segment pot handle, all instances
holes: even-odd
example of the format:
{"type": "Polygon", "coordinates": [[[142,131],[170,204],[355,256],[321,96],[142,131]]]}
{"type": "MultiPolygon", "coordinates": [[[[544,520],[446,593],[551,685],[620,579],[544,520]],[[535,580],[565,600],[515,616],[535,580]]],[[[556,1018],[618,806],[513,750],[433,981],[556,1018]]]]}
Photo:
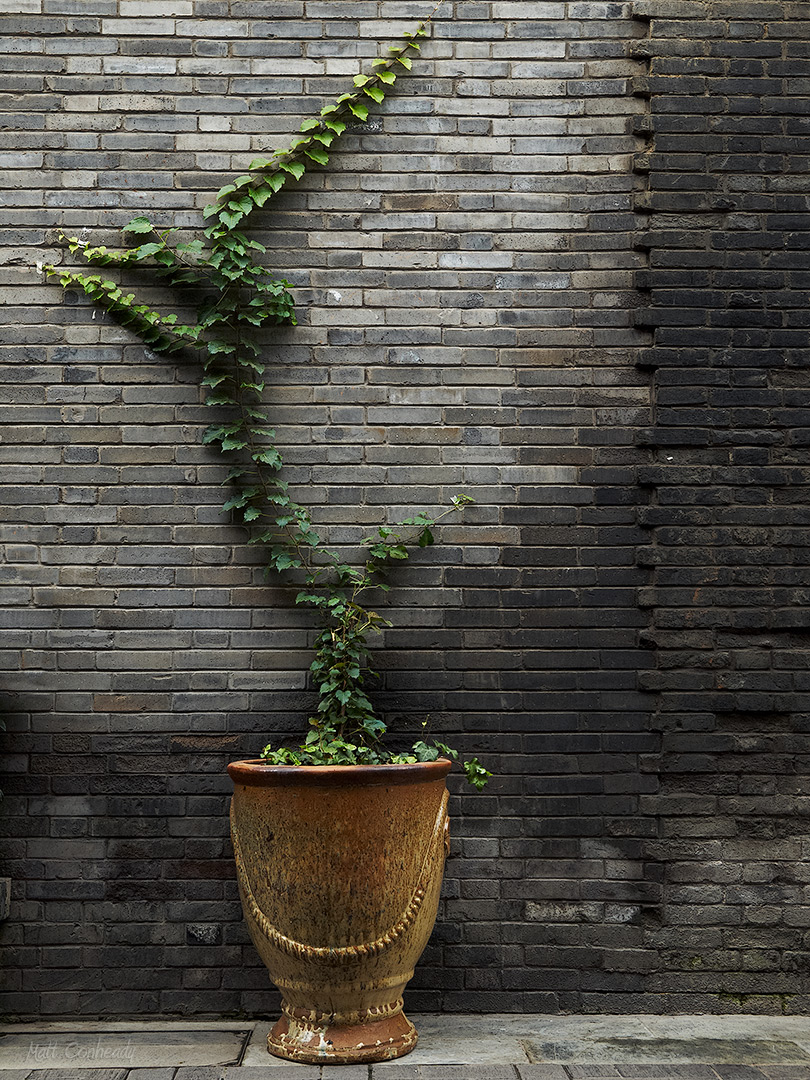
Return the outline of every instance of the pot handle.
{"type": "Polygon", "coordinates": [[[310,960],[323,959],[334,961],[343,961],[365,956],[377,955],[399,938],[413,923],[425,898],[431,864],[437,857],[436,852],[440,850],[442,862],[449,850],[449,822],[447,811],[449,792],[445,789],[433,830],[423,861],[417,886],[408,904],[396,924],[384,934],[371,942],[356,945],[337,947],[310,946],[282,934],[270,921],[260,908],[251,888],[241,851],[232,800],[230,815],[231,833],[238,878],[247,910],[267,940],[282,951],[310,960]]]}

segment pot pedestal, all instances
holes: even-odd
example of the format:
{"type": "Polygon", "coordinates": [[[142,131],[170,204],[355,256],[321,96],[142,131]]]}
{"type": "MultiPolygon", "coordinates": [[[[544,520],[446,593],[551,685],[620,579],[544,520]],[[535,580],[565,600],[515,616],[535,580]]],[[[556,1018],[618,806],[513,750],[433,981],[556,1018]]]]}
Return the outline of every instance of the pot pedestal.
{"type": "Polygon", "coordinates": [[[268,1051],[275,1056],[304,1063],[324,1064],[330,1060],[337,1063],[367,1063],[393,1059],[409,1053],[416,1045],[418,1038],[415,1028],[405,1015],[400,1000],[397,1004],[397,1011],[382,1016],[369,1013],[365,1018],[353,1016],[328,1015],[297,1009],[284,1009],[284,1013],[274,1026],[267,1039],[268,1051]]]}
{"type": "Polygon", "coordinates": [[[268,1036],[268,1051],[275,1056],[302,1063],[331,1064],[369,1063],[402,1057],[416,1046],[417,1032],[402,1011],[402,994],[430,937],[437,911],[448,838],[446,775],[452,763],[442,760],[404,765],[354,766],[267,766],[260,762],[236,762],[228,767],[235,787],[231,810],[231,831],[241,899],[250,936],[282,996],[283,1014],[268,1036]]]}

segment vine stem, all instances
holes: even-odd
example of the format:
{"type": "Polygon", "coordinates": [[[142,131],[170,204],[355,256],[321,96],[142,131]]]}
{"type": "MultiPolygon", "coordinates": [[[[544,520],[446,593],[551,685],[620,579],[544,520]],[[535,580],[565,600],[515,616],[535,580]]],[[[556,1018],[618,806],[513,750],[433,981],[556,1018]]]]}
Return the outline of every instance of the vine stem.
{"type": "MultiPolygon", "coordinates": [[[[260,462],[254,455],[260,453],[261,449],[255,440],[255,432],[248,416],[244,400],[243,389],[237,376],[237,402],[242,420],[248,439],[248,444],[253,466],[253,473],[256,477],[263,492],[266,502],[271,506],[271,484],[274,489],[278,491],[278,483],[268,482],[260,462]]],[[[313,572],[311,557],[312,546],[302,545],[289,525],[284,525],[283,530],[300,559],[303,567],[309,574],[313,572]]],[[[276,524],[272,515],[262,511],[260,515],[276,524]]],[[[239,364],[239,332],[237,326],[236,330],[237,338],[237,364],[239,364]]]]}
{"type": "Polygon", "coordinates": [[[182,343],[202,352],[207,405],[232,408],[228,422],[211,425],[203,435],[203,444],[216,443],[224,455],[236,450],[242,455],[227,478],[235,483],[237,494],[226,502],[225,509],[239,508],[250,538],[266,546],[268,570],[304,572],[309,593],[300,591],[295,601],[318,608],[320,627],[311,671],[319,691],[319,707],[302,752],[265,748],[263,758],[300,764],[302,757],[314,764],[433,760],[444,747],[415,744],[412,755],[395,755],[376,749],[385,730],[363,688],[370,653],[364,636],[391,623],[361,602],[372,588],[388,588],[382,578],[386,567],[406,557],[416,537],[422,547],[433,542],[431,528],[471,499],[455,495],[451,506],[431,519],[423,511],[405,522],[378,526],[376,538],[367,538],[365,556],[350,564],[341,560],[340,551],[325,547],[308,510],[287,495],[288,485],[276,475],[283,464],[277,447],[266,443],[270,421],[262,406],[264,365],[258,360],[259,344],[248,324],[261,328],[269,321],[295,323],[288,281],[270,279],[270,273],[252,252],[266,249],[236,228],[292,178],[299,180],[311,162],[327,164],[326,150],[347,128],[348,112],[364,122],[369,114],[364,95],[379,105],[402,68],[412,69],[408,50],[420,51],[416,38],[427,37],[427,28],[445,2],[437,0],[428,18],[384,59],[376,58],[371,75],[355,75],[354,88],[305,122],[289,149],[274,152],[272,160],[257,159],[244,174],[218,192],[215,201],[203,209],[203,220],[217,216],[204,230],[209,252],[198,241],[185,249],[199,262],[168,246],[172,229],[159,229],[143,216],[125,226],[124,235],[150,238],[128,252],[107,252],[105,247],[91,248],[85,240],[65,237],[73,255],[77,250],[91,264],[152,271],[169,285],[210,285],[217,298],[200,297],[194,326],[179,324],[176,312],[166,316],[144,304],[132,306],[133,294],[123,298],[121,288],[98,277],[62,270],[62,286],[78,285],[92,301],[134,330],[144,344],[160,352],[175,351],[182,343]]]}
{"type": "MultiPolygon", "coordinates": [[[[368,559],[364,567],[364,576],[367,580],[358,582],[355,586],[352,593],[352,601],[363,592],[370,588],[376,588],[380,586],[370,579],[374,573],[379,571],[380,567],[376,566],[373,559],[368,559]]],[[[420,534],[426,526],[430,528],[455,511],[459,508],[454,504],[443,511],[435,518],[427,520],[421,528],[414,527],[409,535],[404,538],[403,543],[407,544],[420,534]]]]}

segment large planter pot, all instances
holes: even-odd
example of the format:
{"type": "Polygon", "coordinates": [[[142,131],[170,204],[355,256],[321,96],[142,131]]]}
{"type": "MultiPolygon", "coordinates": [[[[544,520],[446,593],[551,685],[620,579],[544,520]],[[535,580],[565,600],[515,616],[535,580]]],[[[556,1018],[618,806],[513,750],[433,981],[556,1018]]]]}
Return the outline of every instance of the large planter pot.
{"type": "Polygon", "coordinates": [[[443,760],[407,765],[299,767],[269,766],[257,761],[237,762],[227,766],[235,787],[231,808],[231,828],[241,899],[251,937],[282,997],[283,1014],[268,1036],[268,1052],[282,1058],[309,1063],[375,1062],[405,1055],[416,1045],[417,1033],[402,1011],[402,993],[427,943],[435,921],[448,842],[446,777],[451,762],[443,760]]]}

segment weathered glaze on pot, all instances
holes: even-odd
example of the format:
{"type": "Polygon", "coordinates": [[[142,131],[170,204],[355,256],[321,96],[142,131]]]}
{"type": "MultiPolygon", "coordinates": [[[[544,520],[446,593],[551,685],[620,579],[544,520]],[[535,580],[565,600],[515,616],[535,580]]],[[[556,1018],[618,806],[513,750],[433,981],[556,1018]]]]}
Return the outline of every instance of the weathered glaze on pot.
{"type": "Polygon", "coordinates": [[[250,935],[273,980],[282,992],[282,1016],[268,1036],[268,1050],[276,1056],[309,1063],[373,1062],[403,1056],[416,1046],[417,1033],[402,1011],[402,993],[427,942],[435,922],[448,839],[446,776],[449,760],[410,765],[311,767],[268,766],[258,762],[236,762],[227,767],[236,787],[231,807],[231,828],[241,897],[250,935]]]}

